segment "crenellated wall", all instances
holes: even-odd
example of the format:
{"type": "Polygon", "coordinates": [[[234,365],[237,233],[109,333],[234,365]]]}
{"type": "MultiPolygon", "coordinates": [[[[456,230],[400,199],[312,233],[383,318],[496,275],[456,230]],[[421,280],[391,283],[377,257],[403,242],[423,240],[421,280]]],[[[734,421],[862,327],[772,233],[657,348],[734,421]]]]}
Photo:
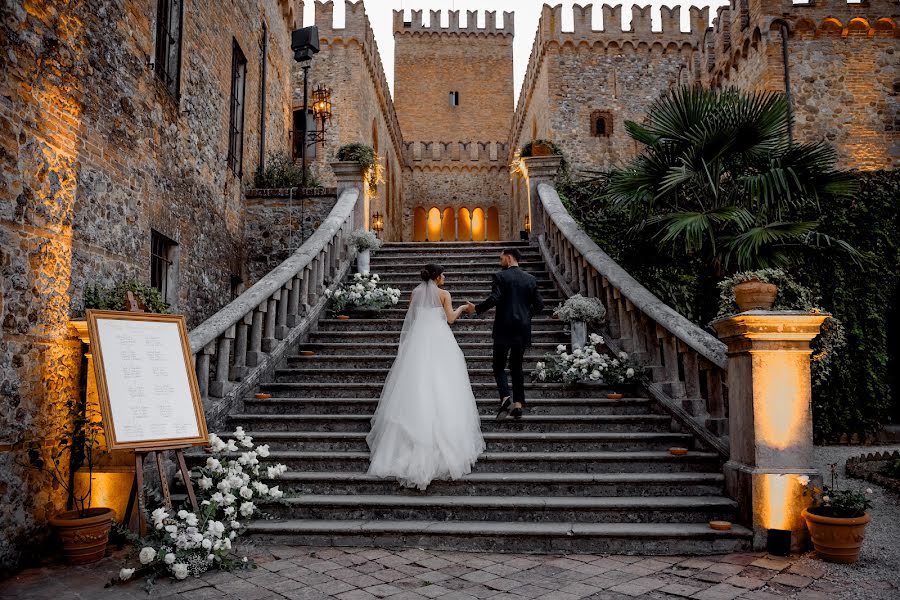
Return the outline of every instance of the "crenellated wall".
{"type": "Polygon", "coordinates": [[[509,138],[510,157],[527,142],[536,138],[551,139],[560,146],[576,170],[606,167],[621,164],[633,157],[639,150],[623,129],[625,120],[641,120],[652,102],[672,85],[690,82],[689,64],[695,51],[698,35],[704,31],[708,22],[708,9],[690,8],[691,31],[682,32],[680,28],[681,7],[660,9],[662,29],[656,32],[651,26],[651,7],[633,6],[631,28],[624,31],[621,26],[621,6],[603,5],[603,29],[592,29],[593,6],[574,6],[574,31],[562,31],[562,6],[544,6],[543,10],[509,138]],[[598,116],[605,119],[605,135],[596,136],[593,129],[598,116]]]}
{"type": "Polygon", "coordinates": [[[891,0],[873,0],[863,3],[848,3],[843,0],[821,0],[808,4],[796,4],[783,0],[732,0],[731,5],[719,10],[713,27],[706,32],[693,66],[695,78],[709,86],[788,92],[795,121],[794,137],[802,142],[825,139],[837,149],[842,167],[860,169],[893,168],[900,166],[900,101],[896,92],[900,46],[900,4],[891,0]],[[785,47],[788,59],[785,69],[785,47]]]}
{"type": "MultiPolygon", "coordinates": [[[[373,146],[381,157],[385,172],[385,181],[379,185],[378,194],[368,199],[367,216],[379,211],[385,218],[385,239],[398,238],[402,225],[403,169],[403,137],[373,31],[363,3],[345,0],[345,26],[339,28],[334,26],[334,3],[330,1],[315,3],[315,25],[319,28],[321,51],[314,57],[310,71],[310,90],[320,83],[332,88],[333,120],[328,126],[324,145],[319,145],[313,169],[322,184],[332,186],[336,183],[329,166],[341,145],[359,142],[373,146]]],[[[302,107],[303,81],[301,68],[294,63],[294,108],[302,107]]]]}

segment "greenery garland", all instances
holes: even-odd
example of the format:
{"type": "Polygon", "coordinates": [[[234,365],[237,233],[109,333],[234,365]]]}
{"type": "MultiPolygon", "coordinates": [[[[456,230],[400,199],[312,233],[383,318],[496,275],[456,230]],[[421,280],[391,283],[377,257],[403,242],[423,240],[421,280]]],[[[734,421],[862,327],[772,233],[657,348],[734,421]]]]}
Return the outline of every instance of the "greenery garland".
{"type": "Polygon", "coordinates": [[[369,194],[372,196],[376,195],[378,190],[378,184],[384,182],[384,178],[383,167],[376,152],[373,147],[360,143],[352,143],[340,147],[337,152],[336,157],[338,161],[350,162],[354,162],[360,165],[364,168],[369,194]]]}

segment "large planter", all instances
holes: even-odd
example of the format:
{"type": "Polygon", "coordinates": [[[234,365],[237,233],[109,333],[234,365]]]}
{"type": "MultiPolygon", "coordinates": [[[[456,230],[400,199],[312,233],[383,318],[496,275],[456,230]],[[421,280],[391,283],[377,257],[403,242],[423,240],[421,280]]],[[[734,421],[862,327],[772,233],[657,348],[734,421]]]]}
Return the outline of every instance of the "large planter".
{"type": "Polygon", "coordinates": [[[864,538],[866,527],[870,521],[870,515],[867,513],[861,517],[853,518],[839,518],[816,515],[804,509],[802,515],[806,521],[813,545],[819,557],[825,561],[839,563],[853,563],[857,561],[864,538]]]}
{"type": "Polygon", "coordinates": [[[571,331],[571,345],[573,350],[577,348],[583,348],[587,343],[587,324],[583,321],[573,321],[570,323],[571,331]]]}
{"type": "Polygon", "coordinates": [[[370,274],[370,269],[371,251],[368,249],[358,251],[357,258],[357,269],[358,273],[366,275],[370,274]]]}
{"type": "Polygon", "coordinates": [[[111,508],[89,508],[86,517],[78,518],[78,511],[66,511],[49,520],[55,530],[62,544],[63,553],[68,563],[74,565],[86,564],[96,562],[104,557],[114,512],[111,508]]]}
{"type": "Polygon", "coordinates": [[[777,294],[777,286],[755,279],[735,285],[733,289],[737,306],[742,313],[751,310],[771,310],[774,304],[777,294]]]}

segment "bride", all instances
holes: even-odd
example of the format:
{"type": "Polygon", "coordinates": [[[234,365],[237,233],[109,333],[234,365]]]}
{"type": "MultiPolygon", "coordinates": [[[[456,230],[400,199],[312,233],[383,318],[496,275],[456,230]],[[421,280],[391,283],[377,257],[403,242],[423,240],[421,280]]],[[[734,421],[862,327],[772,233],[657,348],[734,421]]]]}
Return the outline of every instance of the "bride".
{"type": "Polygon", "coordinates": [[[403,324],[397,356],[387,377],[367,438],[371,453],[369,474],[381,477],[396,477],[403,486],[425,489],[433,479],[460,477],[468,473],[485,447],[480,428],[480,419],[472,390],[464,357],[449,326],[457,320],[467,306],[452,309],[450,293],[440,288],[444,282],[443,267],[429,263],[421,273],[423,282],[413,290],[408,311],[403,324]]]}

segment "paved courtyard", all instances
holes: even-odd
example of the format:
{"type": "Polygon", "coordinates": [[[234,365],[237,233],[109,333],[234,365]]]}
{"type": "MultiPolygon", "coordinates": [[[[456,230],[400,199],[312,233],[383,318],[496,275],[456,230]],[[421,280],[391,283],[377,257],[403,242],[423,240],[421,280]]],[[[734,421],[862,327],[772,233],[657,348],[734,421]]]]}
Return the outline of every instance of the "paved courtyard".
{"type": "Polygon", "coordinates": [[[189,600],[321,600],[333,598],[341,600],[428,600],[518,599],[568,600],[588,599],[603,600],[690,598],[701,600],[766,600],[783,597],[810,600],[834,598],[899,598],[900,594],[896,571],[890,579],[867,578],[862,568],[862,577],[845,578],[845,569],[803,557],[786,559],[755,552],[711,557],[648,557],[605,555],[542,556],[360,548],[316,548],[278,547],[254,552],[257,568],[230,573],[216,572],[178,582],[159,581],[148,594],[140,580],[104,590],[104,585],[118,570],[124,556],[113,556],[94,566],[70,569],[51,567],[30,570],[0,584],[3,599],[39,600],[167,598],[189,600]]]}

